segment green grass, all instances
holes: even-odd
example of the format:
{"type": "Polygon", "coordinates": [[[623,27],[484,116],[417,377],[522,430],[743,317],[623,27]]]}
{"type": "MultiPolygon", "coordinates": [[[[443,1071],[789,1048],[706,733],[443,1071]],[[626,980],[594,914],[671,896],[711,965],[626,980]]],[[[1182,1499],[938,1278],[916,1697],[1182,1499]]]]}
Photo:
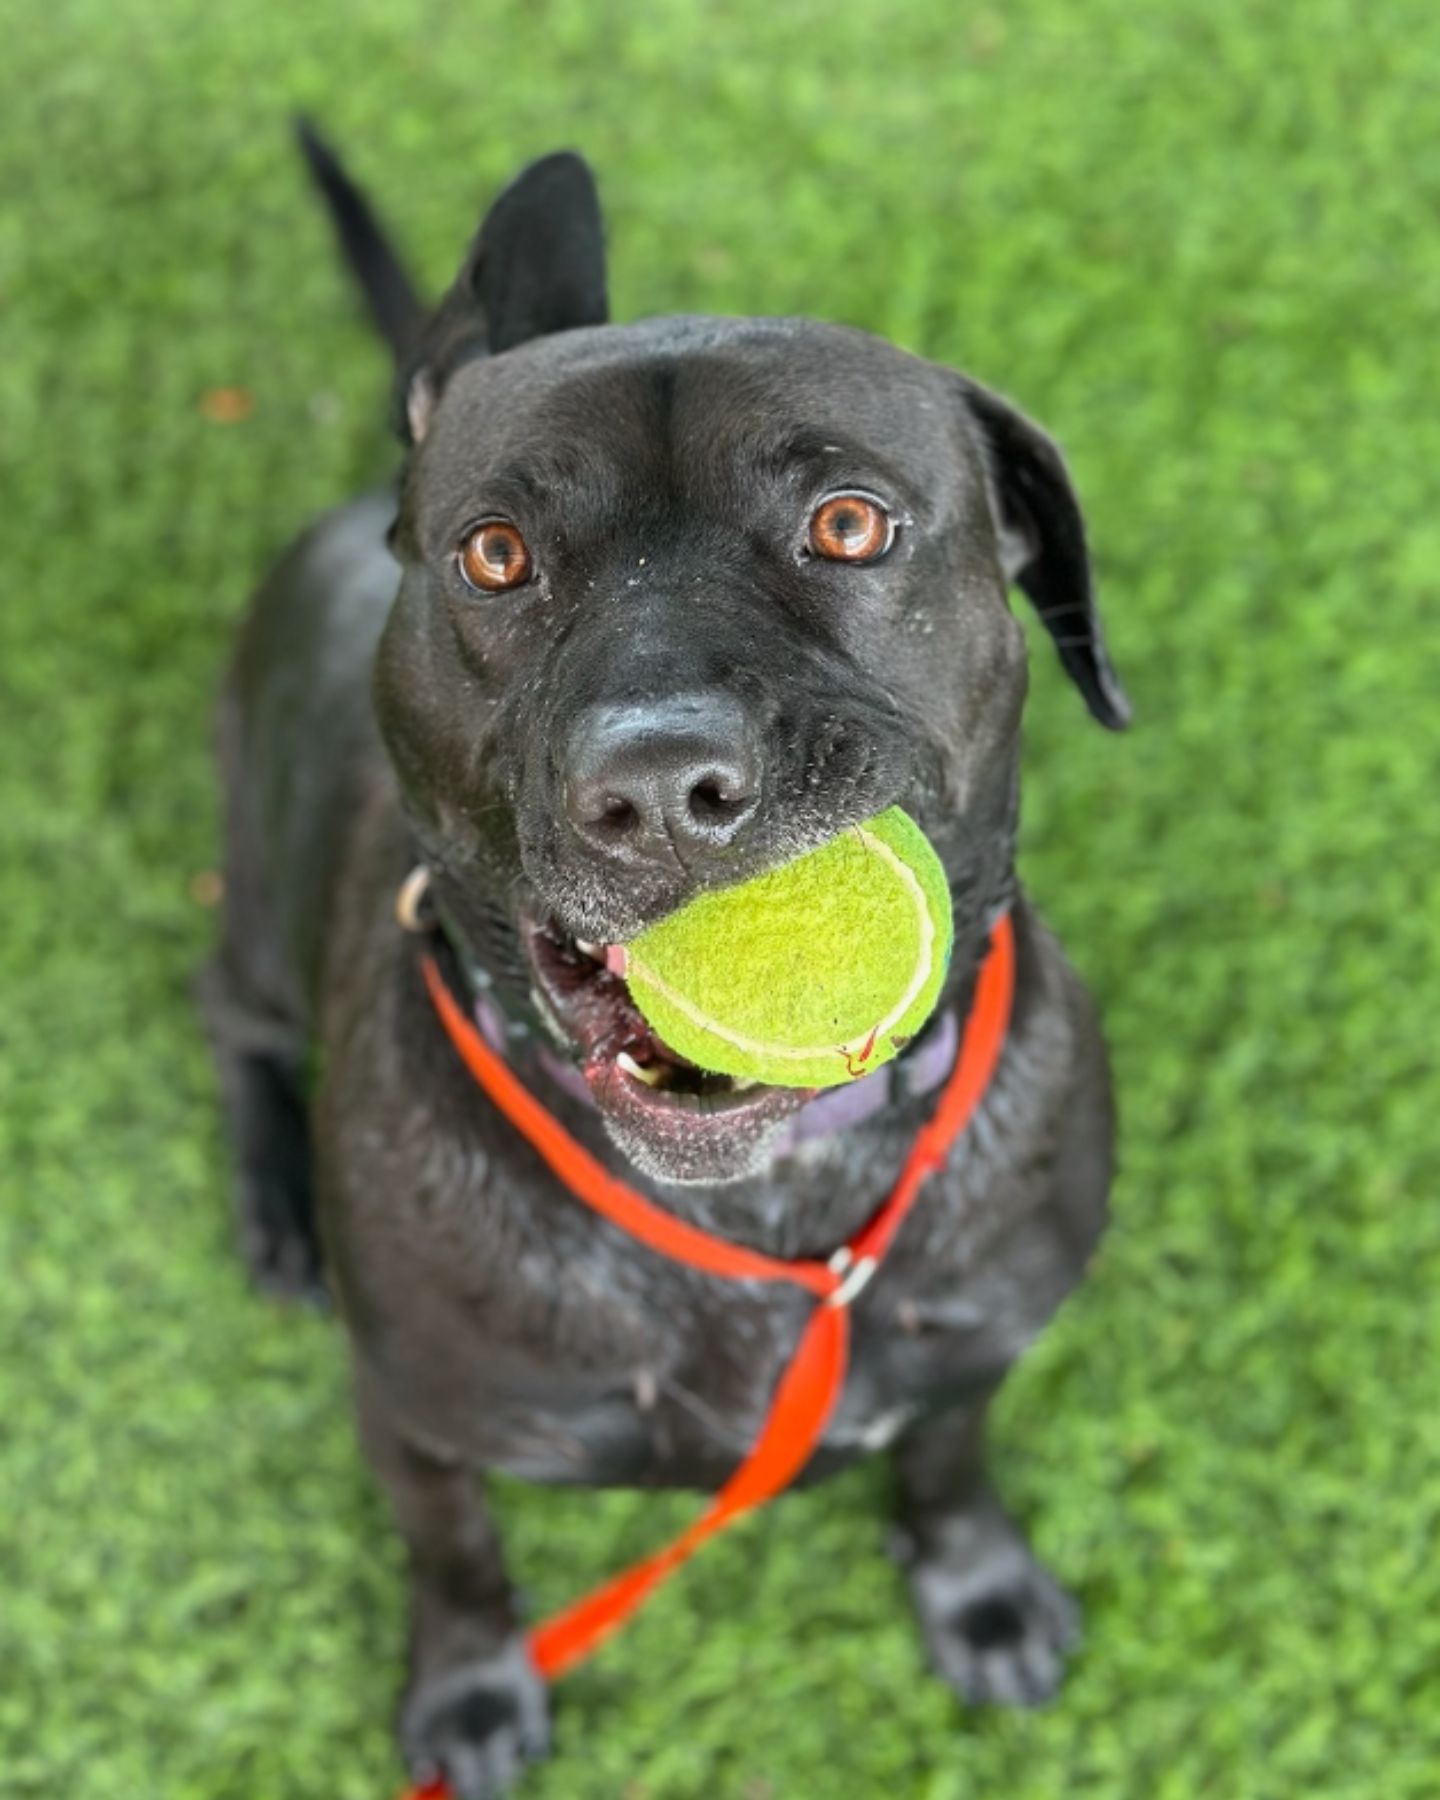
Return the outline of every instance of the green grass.
{"type": "MultiPolygon", "coordinates": [[[[483,197],[523,158],[568,140],[597,161],[610,208],[617,311],[806,311],[867,326],[1007,388],[1061,435],[1088,505],[1114,650],[1138,707],[1129,738],[1102,735],[1040,654],[1030,716],[1024,872],[1099,993],[1116,1057],[1125,1128],[1115,1225],[1092,1279],[1006,1390],[995,1449],[1005,1488],[1088,1611],[1088,1642],[1061,1701],[1042,1715],[965,1714],[924,1672],[897,1580],[876,1549],[884,1477],[873,1467],[783,1505],[715,1547],[563,1695],[557,1756],[525,1789],[536,1800],[1058,1800],[1062,1796],[1431,1800],[1440,1790],[1440,1112],[1435,1085],[1440,737],[1440,151],[1434,119],[1440,36],[1430,0],[1093,0],[715,4],[365,0],[341,7],[30,0],[10,16],[0,88],[0,1293],[0,1792],[9,1800],[383,1800],[397,1782],[387,1725],[400,1665],[400,1558],[353,1442],[338,1332],[250,1296],[230,1248],[212,1083],[186,990],[214,926],[191,884],[216,856],[208,717],[230,630],[260,569],[304,519],[386,468],[382,358],[360,324],[285,137],[289,109],[314,108],[378,191],[432,284],[446,278],[483,197]],[[201,396],[234,385],[254,396],[248,419],[212,423],[201,396]]],[[[518,1572],[541,1604],[559,1601],[673,1525],[686,1506],[503,1487],[518,1572]]]]}

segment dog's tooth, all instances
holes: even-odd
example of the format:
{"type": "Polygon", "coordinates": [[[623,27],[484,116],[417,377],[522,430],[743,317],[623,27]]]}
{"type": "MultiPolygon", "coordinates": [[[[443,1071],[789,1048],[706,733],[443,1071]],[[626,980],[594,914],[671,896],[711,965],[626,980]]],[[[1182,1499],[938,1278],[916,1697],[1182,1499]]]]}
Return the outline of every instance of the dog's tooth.
{"type": "Polygon", "coordinates": [[[627,1074],[653,1088],[663,1085],[663,1071],[659,1066],[643,1067],[627,1052],[622,1051],[616,1057],[617,1065],[627,1074]]]}
{"type": "Polygon", "coordinates": [[[758,1085],[757,1081],[752,1078],[731,1077],[731,1086],[733,1091],[738,1092],[746,1091],[758,1085]]]}
{"type": "Polygon", "coordinates": [[[577,938],[575,941],[577,949],[593,961],[604,963],[604,947],[595,943],[577,938]]]}

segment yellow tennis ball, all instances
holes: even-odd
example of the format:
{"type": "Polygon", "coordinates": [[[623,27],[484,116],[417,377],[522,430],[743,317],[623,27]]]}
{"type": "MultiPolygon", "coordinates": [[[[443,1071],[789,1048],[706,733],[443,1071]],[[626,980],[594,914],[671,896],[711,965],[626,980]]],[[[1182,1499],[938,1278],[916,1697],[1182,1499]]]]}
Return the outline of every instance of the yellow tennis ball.
{"type": "Polygon", "coordinates": [[[941,991],[952,941],[951,897],[943,868],[927,837],[906,813],[895,806],[808,854],[744,884],[703,894],[626,946],[626,978],[636,1006],[662,1042],[703,1069],[776,1085],[807,1088],[839,1085],[868,1073],[896,1055],[925,1023],[941,991]]]}

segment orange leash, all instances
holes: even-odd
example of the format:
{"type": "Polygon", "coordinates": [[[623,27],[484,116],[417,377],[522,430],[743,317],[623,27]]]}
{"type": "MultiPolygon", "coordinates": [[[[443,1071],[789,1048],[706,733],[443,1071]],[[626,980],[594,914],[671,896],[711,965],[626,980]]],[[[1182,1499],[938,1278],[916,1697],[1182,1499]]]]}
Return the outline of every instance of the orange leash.
{"type": "MultiPolygon", "coordinates": [[[[709,1538],[780,1492],[798,1476],[823,1434],[846,1382],[850,1339],[849,1308],[884,1260],[928,1176],[940,1168],[980,1102],[1000,1060],[1013,1003],[1015,964],[1013,924],[1007,914],[995,924],[955,1063],[930,1120],[917,1135],[891,1195],[858,1233],[829,1259],[775,1259],[686,1224],[615,1177],[552,1116],[486,1041],[451,993],[430,953],[421,958],[424,979],[445,1031],[478,1084],[575,1197],[657,1253],[712,1275],[733,1279],[789,1282],[810,1292],[818,1302],[779,1381],[756,1445],[699,1518],[672,1542],[535,1627],[527,1637],[530,1654],[541,1677],[553,1681],[584,1659],[636,1612],[650,1594],[709,1538]]],[[[443,1781],[412,1790],[406,1800],[443,1800],[449,1791],[443,1781]]]]}

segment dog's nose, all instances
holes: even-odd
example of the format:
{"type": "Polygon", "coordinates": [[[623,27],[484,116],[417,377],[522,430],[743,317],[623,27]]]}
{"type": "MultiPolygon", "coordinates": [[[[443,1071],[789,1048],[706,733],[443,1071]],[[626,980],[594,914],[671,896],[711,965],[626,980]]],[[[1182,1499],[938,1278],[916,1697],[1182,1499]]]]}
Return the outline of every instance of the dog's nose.
{"type": "Polygon", "coordinates": [[[621,860],[679,861],[683,865],[729,844],[757,809],[761,781],[761,762],[755,734],[740,703],[725,694],[678,695],[660,702],[593,706],[575,723],[564,756],[565,804],[571,823],[585,842],[621,860]]]}

